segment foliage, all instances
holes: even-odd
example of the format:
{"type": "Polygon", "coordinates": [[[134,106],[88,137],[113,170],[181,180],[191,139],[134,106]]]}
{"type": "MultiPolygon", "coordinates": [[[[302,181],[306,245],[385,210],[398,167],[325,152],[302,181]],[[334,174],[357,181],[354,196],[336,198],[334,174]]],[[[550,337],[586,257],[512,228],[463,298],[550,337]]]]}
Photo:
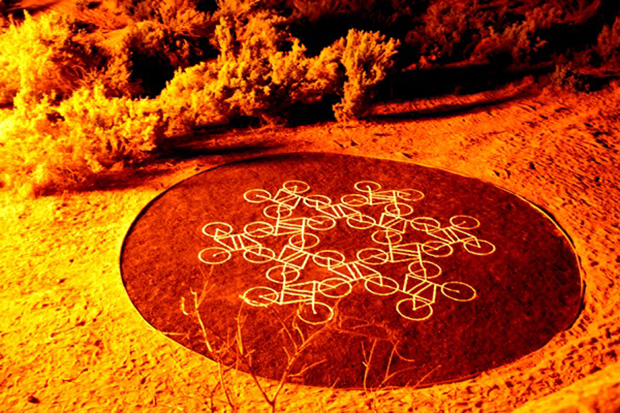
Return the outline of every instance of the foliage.
{"type": "Polygon", "coordinates": [[[215,41],[220,52],[217,61],[201,64],[178,73],[162,93],[161,99],[171,117],[170,122],[172,128],[182,131],[243,116],[255,117],[267,122],[279,122],[285,120],[290,109],[297,104],[316,104],[328,95],[334,95],[344,88],[343,101],[334,108],[339,119],[363,117],[366,113],[374,87],[384,78],[387,70],[391,67],[397,44],[393,39],[387,43],[382,35],[351,30],[348,36],[325,49],[316,57],[308,57],[304,46],[284,29],[284,19],[272,13],[261,11],[249,17],[222,16],[215,32],[215,41]]]}
{"type": "Polygon", "coordinates": [[[620,17],[616,17],[615,21],[612,27],[604,26],[597,39],[596,51],[599,55],[604,63],[612,64],[616,65],[620,64],[620,17]]]}
{"type": "Polygon", "coordinates": [[[461,3],[437,2],[430,5],[422,18],[423,25],[415,30],[410,31],[407,37],[408,42],[414,44],[421,54],[429,57],[430,61],[445,61],[455,57],[464,55],[468,44],[472,44],[475,31],[473,25],[479,20],[471,18],[469,11],[475,6],[475,2],[469,1],[461,3]]]}
{"type": "Polygon", "coordinates": [[[12,23],[0,36],[0,103],[9,103],[19,94],[25,99],[39,100],[49,95],[54,100],[60,100],[71,93],[79,84],[88,67],[89,51],[85,46],[75,41],[73,30],[66,18],[54,11],[34,18],[26,13],[23,23],[19,24],[12,23]]]}
{"type": "Polygon", "coordinates": [[[490,61],[527,67],[542,62],[557,64],[551,79],[553,87],[580,90],[588,86],[577,70],[560,62],[601,65],[610,70],[620,65],[620,18],[599,15],[612,6],[601,0],[527,0],[520,2],[497,2],[489,0],[389,0],[216,0],[113,0],[64,2],[62,14],[52,9],[33,15],[10,12],[9,2],[0,0],[0,105],[5,108],[0,115],[0,160],[4,181],[18,187],[29,181],[37,188],[64,188],[86,182],[98,173],[143,161],[162,142],[173,146],[178,135],[248,117],[269,123],[286,122],[300,107],[319,104],[332,105],[337,121],[368,117],[375,90],[394,66],[428,62],[439,65],[465,61],[490,61]],[[398,48],[406,50],[407,56],[396,62],[398,48]]]}
{"type": "Polygon", "coordinates": [[[550,85],[552,90],[561,90],[570,92],[589,91],[589,86],[585,77],[577,72],[570,64],[557,64],[554,72],[550,77],[550,85]]]}
{"type": "Polygon", "coordinates": [[[472,53],[472,60],[497,60],[504,59],[510,62],[520,64],[528,64],[540,59],[541,55],[548,43],[544,38],[543,31],[550,29],[552,25],[560,19],[561,11],[549,5],[544,5],[524,13],[523,20],[510,24],[501,32],[497,32],[493,27],[489,28],[487,33],[476,46],[472,53]]]}
{"type": "Polygon", "coordinates": [[[132,81],[136,83],[141,82],[144,91],[151,96],[157,96],[165,86],[166,81],[172,78],[176,69],[190,66],[199,62],[203,56],[207,42],[203,40],[208,37],[213,30],[213,25],[209,16],[196,10],[194,4],[188,0],[167,0],[156,3],[150,2],[138,3],[139,14],[148,15],[149,19],[139,21],[128,26],[122,41],[122,50],[128,57],[130,61],[132,81]],[[151,5],[150,9],[144,9],[145,5],[151,5]]]}
{"type": "Polygon", "coordinates": [[[165,129],[161,113],[152,107],[152,102],[125,98],[107,98],[100,84],[91,89],[82,88],[55,107],[46,96],[34,103],[18,100],[15,110],[0,123],[0,171],[4,185],[36,193],[69,188],[86,183],[97,174],[140,162],[146,158],[161,138],[165,129]]]}
{"type": "Polygon", "coordinates": [[[379,33],[350,30],[345,40],[338,41],[337,48],[342,49],[341,61],[346,70],[346,81],[344,85],[344,93],[342,101],[334,106],[335,115],[338,120],[357,119],[363,118],[367,115],[376,85],[385,78],[388,69],[392,67],[399,42],[393,39],[386,42],[385,37],[379,33]]]}

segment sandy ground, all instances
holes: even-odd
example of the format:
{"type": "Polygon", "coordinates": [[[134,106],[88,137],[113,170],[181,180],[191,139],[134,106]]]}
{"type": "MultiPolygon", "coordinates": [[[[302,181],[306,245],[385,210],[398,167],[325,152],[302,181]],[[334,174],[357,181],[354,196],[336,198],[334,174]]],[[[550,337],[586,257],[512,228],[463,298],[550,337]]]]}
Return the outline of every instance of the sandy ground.
{"type": "Polygon", "coordinates": [[[125,292],[120,278],[119,259],[122,240],[139,211],[156,195],[182,179],[216,165],[259,154],[305,151],[321,151],[373,156],[435,166],[490,182],[520,195],[547,210],[568,233],[580,258],[586,285],[585,307],[575,324],[537,352],[470,380],[423,389],[405,388],[370,392],[286,386],[278,401],[278,411],[515,411],[617,411],[620,407],[620,328],[618,308],[620,255],[618,251],[620,213],[618,159],[620,132],[608,109],[620,100],[620,89],[580,95],[535,92],[516,84],[497,92],[384,105],[376,108],[377,117],[371,122],[342,125],[331,123],[287,129],[275,128],[237,131],[200,145],[199,157],[163,161],[139,176],[124,177],[103,190],[19,200],[6,193],[0,194],[0,381],[0,411],[167,412],[226,411],[233,405],[244,411],[261,411],[269,408],[248,375],[231,373],[223,376],[232,401],[228,402],[219,384],[217,364],[186,349],[150,327],[137,313],[125,292]]]}

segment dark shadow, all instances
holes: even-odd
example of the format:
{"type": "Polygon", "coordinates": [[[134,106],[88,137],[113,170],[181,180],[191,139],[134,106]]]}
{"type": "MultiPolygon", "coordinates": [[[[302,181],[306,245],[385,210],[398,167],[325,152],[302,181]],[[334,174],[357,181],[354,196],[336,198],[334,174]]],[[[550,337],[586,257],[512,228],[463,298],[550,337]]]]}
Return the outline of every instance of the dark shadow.
{"type": "Polygon", "coordinates": [[[200,157],[207,156],[237,155],[246,154],[258,154],[265,151],[283,146],[282,144],[263,141],[253,143],[251,142],[238,143],[231,145],[219,145],[210,141],[205,141],[204,139],[187,142],[183,144],[177,145],[159,153],[155,159],[154,163],[166,163],[172,161],[188,160],[200,157]]]}
{"type": "Polygon", "coordinates": [[[101,173],[87,182],[74,188],[75,192],[90,192],[100,190],[123,190],[142,186],[161,177],[171,173],[170,163],[206,156],[218,156],[253,155],[282,146],[267,141],[243,142],[227,145],[218,145],[214,138],[206,139],[204,135],[200,137],[183,137],[184,142],[166,149],[157,151],[152,158],[135,168],[129,168],[119,171],[110,171],[101,173]]]}
{"type": "MultiPolygon", "coordinates": [[[[80,192],[106,191],[117,190],[122,190],[139,187],[159,177],[164,176],[171,172],[169,168],[155,168],[133,169],[128,168],[121,171],[111,172],[104,172],[99,174],[85,183],[74,187],[71,191],[80,192]]],[[[53,192],[43,194],[41,195],[49,195],[53,193],[53,192]]]]}
{"type": "Polygon", "coordinates": [[[511,102],[526,97],[536,96],[536,92],[530,91],[518,91],[512,95],[494,99],[490,99],[463,104],[448,104],[440,105],[434,108],[408,111],[396,113],[380,114],[372,115],[368,120],[386,122],[399,122],[424,119],[434,119],[443,118],[461,115],[469,113],[476,113],[484,111],[491,107],[500,105],[511,102]]]}
{"type": "Polygon", "coordinates": [[[458,93],[462,95],[478,93],[485,91],[495,90],[528,76],[538,76],[550,73],[554,70],[553,65],[542,65],[538,67],[523,69],[517,69],[511,68],[500,62],[498,63],[463,64],[450,65],[425,69],[407,70],[401,71],[388,76],[379,86],[376,97],[376,101],[410,100],[417,98],[427,98],[458,93]]]}
{"type": "Polygon", "coordinates": [[[341,97],[333,95],[325,95],[321,101],[315,104],[307,105],[301,103],[297,103],[291,106],[287,119],[287,125],[292,127],[301,126],[312,125],[323,122],[335,121],[335,117],[333,109],[333,105],[340,101],[341,97]]]}

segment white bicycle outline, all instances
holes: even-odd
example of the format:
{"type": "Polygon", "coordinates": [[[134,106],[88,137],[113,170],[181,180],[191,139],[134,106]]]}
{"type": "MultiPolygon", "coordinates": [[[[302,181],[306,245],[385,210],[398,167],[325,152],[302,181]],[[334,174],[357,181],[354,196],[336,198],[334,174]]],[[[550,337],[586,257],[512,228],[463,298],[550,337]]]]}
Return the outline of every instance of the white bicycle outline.
{"type": "Polygon", "coordinates": [[[264,273],[268,280],[280,286],[279,290],[262,286],[252,287],[240,296],[249,305],[258,306],[299,304],[298,317],[308,324],[322,324],[332,319],[334,312],[332,305],[316,298],[341,298],[351,293],[354,283],[364,282],[365,289],[374,295],[385,296],[399,292],[409,296],[397,302],[396,310],[405,319],[420,321],[429,318],[432,314],[438,290],[445,296],[457,301],[472,301],[477,294],[474,288],[460,281],[448,281],[442,284],[429,281],[442,273],[440,266],[423,258],[423,254],[433,257],[446,257],[454,252],[453,244],[462,244],[465,250],[476,255],[488,255],[495,251],[494,245],[465,231],[480,227],[480,222],[475,218],[464,215],[456,215],[450,218],[450,226],[442,227],[439,221],[430,217],[409,218],[414,209],[405,202],[422,200],[425,194],[414,189],[396,190],[382,190],[380,184],[373,181],[359,181],[353,186],[358,193],[341,196],[340,203],[334,204],[330,197],[320,194],[308,194],[311,186],[302,180],[285,181],[274,195],[263,189],[250,189],[243,194],[245,201],[254,204],[269,202],[263,209],[263,216],[273,222],[257,221],[246,224],[241,233],[233,233],[232,226],[224,222],[210,222],[202,228],[203,234],[215,240],[220,245],[205,248],[198,253],[199,261],[211,265],[222,264],[230,259],[233,252],[242,251],[244,259],[253,264],[277,262],[264,273]],[[331,230],[339,219],[344,219],[349,227],[363,230],[375,227],[372,238],[379,248],[365,248],[356,252],[357,260],[347,262],[343,254],[334,250],[309,251],[320,243],[320,238],[309,230],[319,232],[331,230]],[[387,277],[372,267],[392,263],[411,261],[402,288],[394,278],[387,277]],[[297,282],[310,259],[318,266],[327,268],[334,276],[319,280],[297,282]],[[278,253],[262,244],[259,239],[289,235],[288,243],[278,253]],[[409,227],[434,238],[423,243],[417,242],[403,243],[403,236],[409,227]],[[379,220],[360,212],[356,207],[384,205],[379,220]],[[320,214],[312,217],[293,217],[294,212],[301,203],[320,214]],[[470,294],[464,299],[458,295],[464,291],[470,294]],[[422,292],[430,292],[432,297],[423,297],[422,292]],[[424,312],[423,316],[411,316],[415,312],[424,312]],[[328,316],[318,316],[322,312],[328,316]]]}
{"type": "Polygon", "coordinates": [[[409,220],[411,227],[415,230],[423,232],[436,239],[449,245],[462,244],[464,249],[468,252],[474,255],[490,255],[496,251],[496,246],[488,241],[479,239],[471,233],[466,232],[466,230],[474,229],[479,227],[480,223],[476,218],[465,215],[456,215],[451,217],[449,221],[451,225],[446,227],[442,227],[439,221],[430,217],[417,217],[409,220]]]}

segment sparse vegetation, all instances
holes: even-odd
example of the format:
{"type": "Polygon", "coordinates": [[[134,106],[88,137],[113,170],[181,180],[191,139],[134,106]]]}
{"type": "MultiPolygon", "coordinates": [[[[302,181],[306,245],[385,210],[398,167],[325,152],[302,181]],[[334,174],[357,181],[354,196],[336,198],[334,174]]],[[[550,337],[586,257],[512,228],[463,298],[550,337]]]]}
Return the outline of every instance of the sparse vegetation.
{"type": "Polygon", "coordinates": [[[597,39],[596,51],[604,64],[616,67],[620,66],[620,16],[616,18],[614,23],[611,27],[607,25],[603,27],[603,28],[597,39]]]}
{"type": "Polygon", "coordinates": [[[203,0],[155,0],[140,2],[134,0],[64,3],[60,12],[52,5],[33,15],[0,4],[0,102],[2,106],[0,140],[2,186],[34,188],[43,191],[71,188],[104,171],[145,161],[162,142],[174,146],[175,138],[214,125],[224,125],[241,118],[252,118],[264,123],[286,123],[301,106],[332,105],[336,120],[362,119],[369,114],[375,92],[390,70],[415,63],[419,67],[430,68],[456,62],[485,62],[523,67],[544,63],[557,67],[550,80],[552,85],[570,90],[583,90],[578,69],[588,64],[614,71],[620,64],[620,17],[597,13],[610,8],[605,0],[584,0],[543,2],[534,0],[514,4],[481,0],[450,1],[394,2],[327,0],[317,2],[290,0],[220,0],[216,7],[203,0]],[[580,26],[587,30],[586,35],[576,34],[580,26]],[[567,59],[576,61],[569,68],[567,59]]]}
{"type": "Polygon", "coordinates": [[[19,99],[41,101],[45,96],[54,101],[58,101],[69,96],[73,90],[77,89],[89,65],[88,49],[75,40],[73,29],[66,18],[57,13],[48,13],[33,17],[26,13],[24,21],[20,24],[12,23],[0,36],[0,103],[11,103],[19,94],[19,99]]]}
{"type": "Polygon", "coordinates": [[[357,118],[365,116],[373,89],[391,66],[397,43],[377,33],[351,31],[348,37],[323,50],[318,56],[308,57],[304,46],[288,32],[286,19],[272,11],[254,8],[252,4],[222,4],[211,41],[219,53],[218,58],[191,65],[202,56],[198,33],[207,31],[209,18],[202,12],[190,13],[189,3],[183,0],[174,13],[169,11],[175,8],[166,2],[155,14],[157,19],[131,24],[117,35],[119,44],[111,45],[104,42],[93,42],[90,48],[74,39],[90,39],[81,32],[73,33],[70,20],[53,11],[33,18],[27,14],[23,23],[13,22],[0,38],[3,48],[1,69],[3,73],[2,98],[13,107],[10,114],[5,114],[0,137],[0,155],[4,186],[33,189],[37,192],[70,188],[86,182],[98,173],[142,162],[163,142],[206,126],[225,124],[239,117],[253,117],[269,123],[285,121],[292,105],[319,103],[325,96],[343,94],[342,102],[336,109],[340,117],[357,118]],[[18,39],[29,38],[29,48],[19,49],[18,39]],[[155,76],[149,75],[153,67],[158,69],[155,76]]]}
{"type": "Polygon", "coordinates": [[[552,89],[572,92],[587,91],[589,87],[584,76],[580,74],[569,64],[560,64],[556,66],[555,70],[550,77],[550,84],[552,89]]]}
{"type": "Polygon", "coordinates": [[[393,59],[399,43],[391,39],[386,43],[383,35],[377,33],[359,32],[352,29],[346,38],[337,43],[336,47],[342,50],[341,62],[345,66],[347,79],[344,85],[344,94],[341,103],[334,106],[335,113],[338,120],[357,119],[365,117],[369,109],[373,93],[377,84],[385,78],[387,70],[393,65],[393,59]]]}
{"type": "Polygon", "coordinates": [[[120,169],[127,165],[136,164],[144,160],[162,137],[165,129],[161,111],[153,108],[152,102],[145,100],[133,100],[125,97],[107,98],[100,84],[90,88],[84,87],[75,91],[70,98],[63,101],[58,105],[53,105],[47,96],[36,102],[18,100],[12,113],[0,122],[1,137],[0,166],[5,184],[26,192],[43,193],[50,190],[70,189],[88,182],[94,175],[107,171],[120,169]]]}

